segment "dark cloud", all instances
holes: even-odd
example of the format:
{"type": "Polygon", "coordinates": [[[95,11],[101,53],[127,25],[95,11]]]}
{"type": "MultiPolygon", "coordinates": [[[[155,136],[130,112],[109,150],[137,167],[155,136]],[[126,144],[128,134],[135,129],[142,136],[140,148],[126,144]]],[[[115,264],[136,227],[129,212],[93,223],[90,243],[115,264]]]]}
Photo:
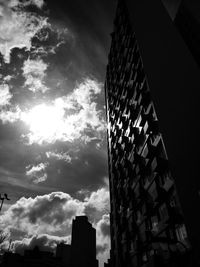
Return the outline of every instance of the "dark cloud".
{"type": "Polygon", "coordinates": [[[3,135],[1,142],[1,149],[0,158],[2,171],[0,171],[1,175],[0,181],[7,183],[5,190],[9,190],[9,192],[16,187],[15,193],[21,196],[24,194],[32,196],[37,194],[41,190],[48,192],[51,190],[63,190],[73,195],[81,189],[96,190],[101,186],[105,184],[105,177],[107,177],[107,155],[104,148],[97,149],[95,141],[83,147],[69,146],[62,143],[60,145],[55,144],[42,147],[36,144],[31,146],[27,146],[20,142],[18,134],[14,130],[14,126],[7,125],[4,129],[7,135],[3,135]],[[47,162],[49,163],[45,170],[47,175],[47,179],[45,183],[41,183],[38,186],[31,184],[31,180],[26,176],[27,166],[36,166],[42,163],[40,162],[47,162]],[[58,153],[65,153],[71,157],[71,161],[70,163],[63,160],[58,160],[54,158],[47,158],[46,152],[55,151],[58,153]]]}
{"type": "Polygon", "coordinates": [[[97,245],[96,249],[97,253],[97,255],[100,254],[102,254],[106,252],[107,250],[108,252],[109,245],[107,244],[99,245],[101,244],[97,245]]]}
{"type": "Polygon", "coordinates": [[[97,223],[96,225],[97,233],[97,254],[100,255],[102,256],[100,257],[109,258],[110,243],[110,239],[109,228],[110,224],[109,215],[107,214],[103,214],[101,218],[97,223]]]}
{"type": "Polygon", "coordinates": [[[100,228],[102,233],[105,237],[108,236],[109,238],[110,234],[110,219],[108,215],[104,215],[102,221],[100,221],[100,228]]]}
{"type": "MultiPolygon", "coordinates": [[[[68,25],[69,29],[73,32],[76,38],[76,43],[74,47],[73,60],[74,71],[76,68],[80,74],[81,73],[85,75],[89,74],[94,75],[101,80],[104,79],[105,71],[105,67],[107,60],[108,48],[109,50],[110,37],[109,35],[112,30],[112,23],[115,10],[115,1],[93,1],[91,0],[87,1],[87,6],[85,2],[79,0],[71,1],[60,1],[58,6],[54,1],[50,0],[48,3],[50,10],[53,9],[55,11],[50,13],[50,18],[56,23],[60,24],[60,18],[62,18],[62,25],[68,25]]],[[[62,54],[64,59],[67,54],[66,50],[62,54]]]]}
{"type": "Polygon", "coordinates": [[[72,160],[72,164],[65,164],[62,162],[57,162],[56,165],[59,163],[60,167],[54,168],[54,164],[49,167],[49,176],[48,174],[49,183],[52,183],[52,186],[55,186],[56,183],[60,184],[63,189],[69,193],[74,194],[81,189],[90,190],[95,190],[104,184],[104,180],[107,175],[107,170],[106,159],[103,151],[90,153],[89,152],[85,153],[80,151],[78,155],[79,159],[72,160]],[[59,170],[59,176],[57,173],[57,179],[55,180],[55,175],[56,170],[59,170]]]}
{"type": "Polygon", "coordinates": [[[15,227],[11,227],[9,230],[10,234],[11,237],[12,235],[13,240],[19,240],[23,237],[26,236],[27,232],[26,234],[26,231],[20,230],[19,229],[15,227]]]}

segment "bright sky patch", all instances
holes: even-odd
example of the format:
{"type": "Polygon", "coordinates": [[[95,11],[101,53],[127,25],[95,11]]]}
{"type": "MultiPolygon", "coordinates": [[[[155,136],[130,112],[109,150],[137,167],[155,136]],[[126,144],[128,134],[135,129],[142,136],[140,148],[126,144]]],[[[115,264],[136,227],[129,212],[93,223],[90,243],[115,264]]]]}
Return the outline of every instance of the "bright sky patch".
{"type": "Polygon", "coordinates": [[[37,141],[39,142],[44,140],[49,141],[56,137],[61,132],[65,131],[64,114],[64,110],[60,108],[60,107],[56,105],[52,106],[49,106],[45,104],[42,104],[35,107],[28,112],[23,114],[23,120],[29,125],[33,141],[37,141]]]}
{"type": "Polygon", "coordinates": [[[95,138],[100,138],[102,131],[105,131],[105,122],[100,111],[97,110],[97,103],[92,99],[102,91],[99,83],[89,79],[82,83],[70,94],[66,96],[55,99],[51,106],[44,103],[34,107],[28,111],[22,113],[21,118],[29,127],[30,132],[27,136],[30,144],[35,143],[41,144],[46,143],[55,143],[57,140],[73,142],[74,140],[79,139],[87,143],[88,142],[95,138]]]}

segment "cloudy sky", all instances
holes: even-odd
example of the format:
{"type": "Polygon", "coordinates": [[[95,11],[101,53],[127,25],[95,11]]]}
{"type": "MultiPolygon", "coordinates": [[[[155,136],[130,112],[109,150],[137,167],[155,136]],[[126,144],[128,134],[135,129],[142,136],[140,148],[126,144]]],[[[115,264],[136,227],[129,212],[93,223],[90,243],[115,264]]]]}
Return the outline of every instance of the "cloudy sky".
{"type": "MultiPolygon", "coordinates": [[[[76,215],[86,214],[97,230],[97,242],[98,258],[102,261],[108,257],[109,245],[109,204],[105,112],[104,91],[103,87],[110,41],[110,36],[116,1],[98,0],[75,0],[71,1],[61,0],[57,1],[49,0],[0,0],[0,183],[1,193],[7,193],[11,200],[4,203],[0,218],[0,228],[7,231],[12,242],[12,249],[21,253],[24,248],[33,247],[37,244],[46,249],[52,249],[61,241],[70,242],[71,220],[76,215]]],[[[9,244],[7,240],[4,248],[9,244]]]]}

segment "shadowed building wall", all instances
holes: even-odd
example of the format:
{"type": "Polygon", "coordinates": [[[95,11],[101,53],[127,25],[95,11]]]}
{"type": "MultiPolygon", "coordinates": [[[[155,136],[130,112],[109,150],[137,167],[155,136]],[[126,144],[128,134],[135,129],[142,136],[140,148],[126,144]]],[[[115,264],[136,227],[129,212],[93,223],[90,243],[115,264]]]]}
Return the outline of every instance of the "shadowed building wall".
{"type": "Polygon", "coordinates": [[[187,1],[189,0],[183,0],[180,6],[176,16],[174,22],[183,39],[187,45],[191,53],[199,66],[200,66],[200,2],[197,0],[193,0],[187,1]]]}
{"type": "Polygon", "coordinates": [[[160,0],[162,1],[170,16],[173,21],[175,17],[177,13],[177,12],[182,0],[160,0]]]}
{"type": "Polygon", "coordinates": [[[199,208],[198,150],[199,126],[197,122],[198,112],[198,94],[200,86],[200,72],[187,47],[178,33],[160,0],[151,1],[145,0],[119,1],[115,20],[106,78],[106,92],[108,127],[108,145],[111,206],[111,255],[113,266],[199,266],[200,228],[200,218],[195,214],[199,208]]]}

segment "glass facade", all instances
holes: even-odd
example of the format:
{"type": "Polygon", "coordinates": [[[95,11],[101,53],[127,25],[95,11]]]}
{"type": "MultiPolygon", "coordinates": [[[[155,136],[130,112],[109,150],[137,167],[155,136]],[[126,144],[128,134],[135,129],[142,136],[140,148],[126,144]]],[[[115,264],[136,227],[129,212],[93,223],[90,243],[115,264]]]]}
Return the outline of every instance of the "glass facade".
{"type": "Polygon", "coordinates": [[[159,125],[158,118],[151,98],[151,94],[148,83],[134,30],[129,22],[129,16],[124,2],[119,0],[114,23],[114,30],[112,34],[112,40],[107,69],[105,88],[106,93],[108,131],[108,150],[111,208],[111,261],[113,267],[136,266],[180,266],[190,248],[183,216],[176,191],[176,187],[170,169],[168,158],[159,125]]]}

